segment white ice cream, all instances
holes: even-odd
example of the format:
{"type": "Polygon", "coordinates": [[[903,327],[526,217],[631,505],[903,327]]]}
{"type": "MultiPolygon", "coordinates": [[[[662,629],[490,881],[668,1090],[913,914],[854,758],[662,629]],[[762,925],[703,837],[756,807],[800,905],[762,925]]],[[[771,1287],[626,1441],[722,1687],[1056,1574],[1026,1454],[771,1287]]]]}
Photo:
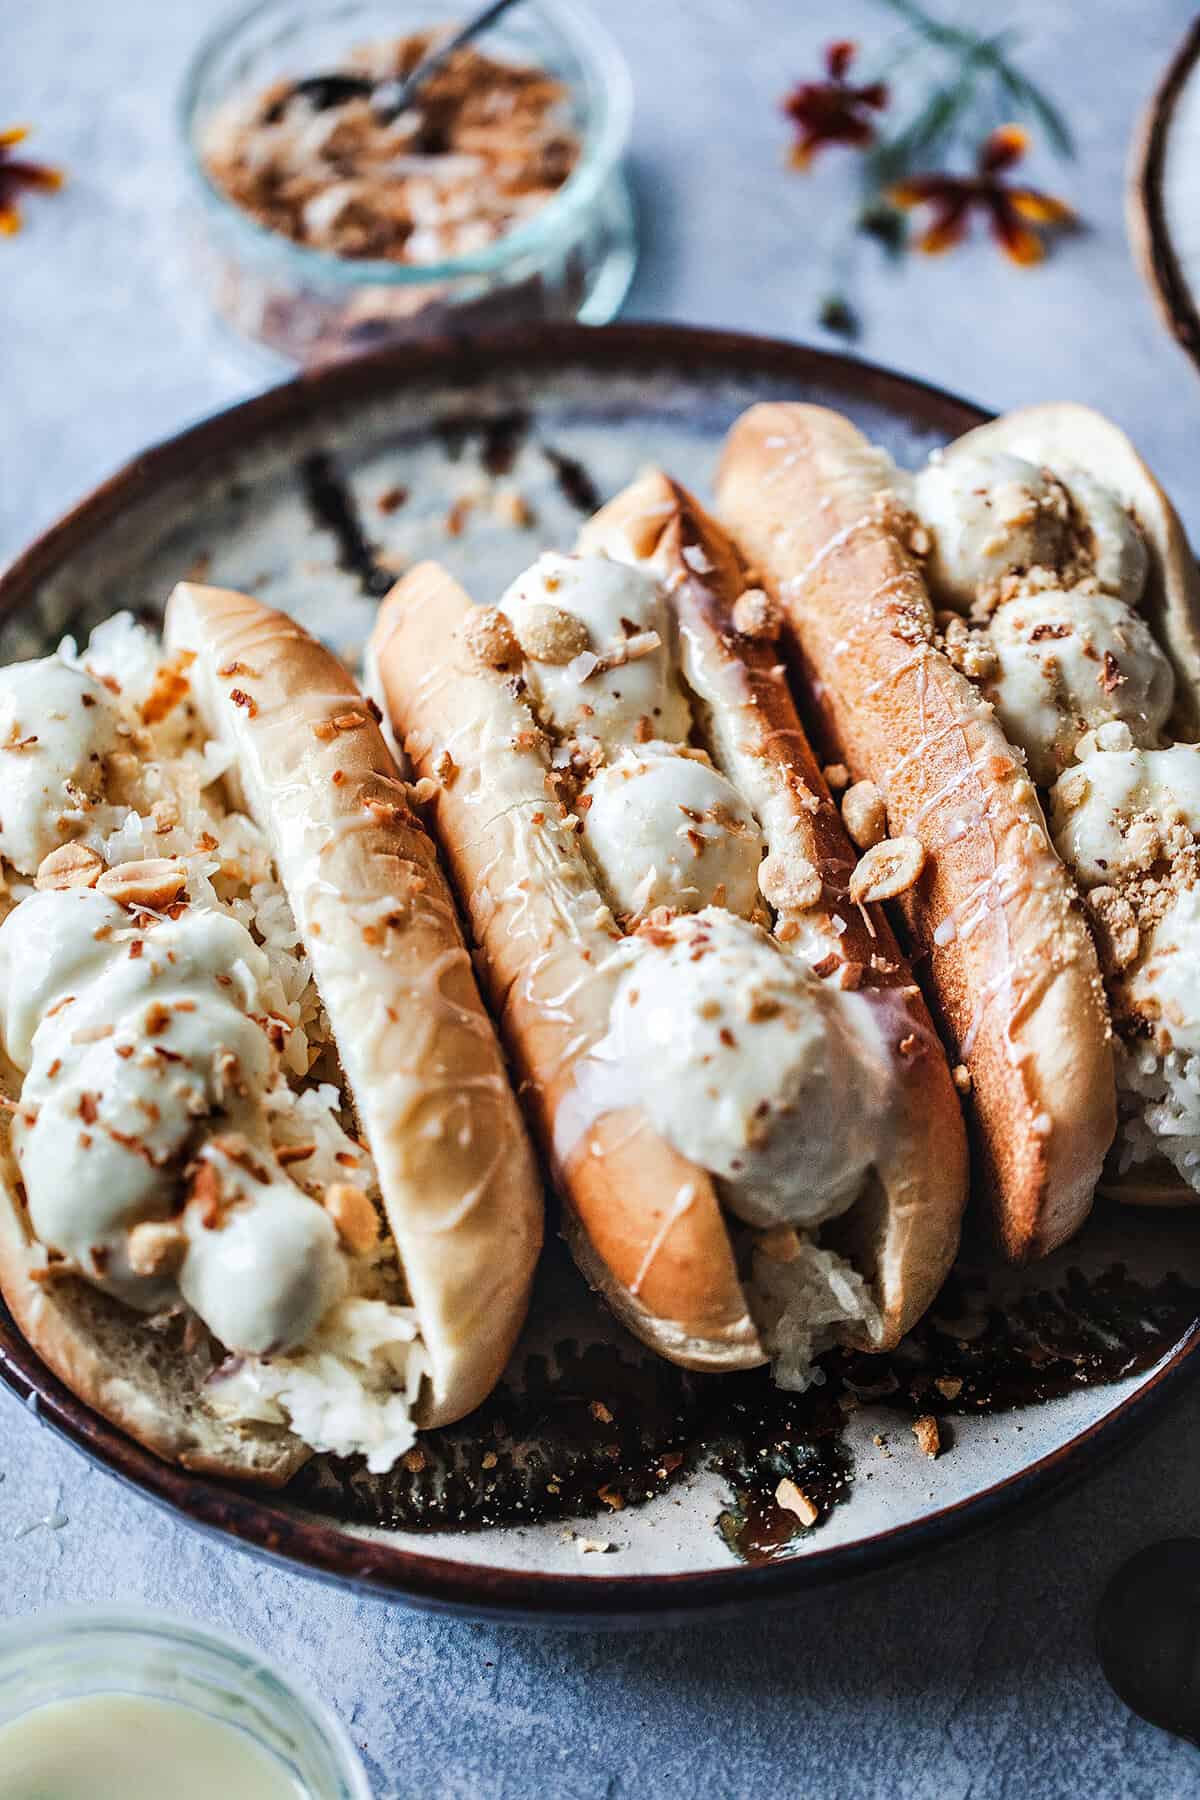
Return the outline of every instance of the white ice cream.
{"type": "Polygon", "coordinates": [[[686,741],[690,726],[689,707],[671,666],[669,609],[654,578],[641,569],[600,556],[577,557],[547,552],[511,585],[500,604],[522,644],[535,642],[535,627],[550,606],[583,624],[587,644],[566,662],[553,662],[526,655],[525,674],[542,722],[564,736],[587,733],[609,749],[636,741],[637,735],[672,742],[686,741]],[[604,658],[624,655],[624,646],[648,633],[654,633],[659,643],[633,659],[605,669],[604,658]]]}
{"type": "Polygon", "coordinates": [[[1071,467],[1058,471],[1072,498],[1078,522],[1083,529],[1094,574],[1102,587],[1132,606],[1136,606],[1145,588],[1149,562],[1146,544],[1136,524],[1117,496],[1087,472],[1071,467]]]}
{"type": "Polygon", "coordinates": [[[999,453],[986,456],[953,447],[936,455],[915,475],[911,502],[933,539],[927,567],[931,585],[941,603],[966,611],[980,590],[1007,574],[1037,566],[1058,567],[1067,546],[1068,520],[1064,494],[1048,472],[1018,457],[999,453]]]}
{"type": "Polygon", "coordinates": [[[747,918],[758,904],[757,877],[765,847],[757,823],[734,786],[717,770],[662,744],[650,744],[637,751],[625,751],[597,772],[585,787],[582,813],[586,846],[602,875],[607,894],[617,911],[635,918],[662,904],[689,913],[715,903],[747,918]]]}
{"type": "Polygon", "coordinates": [[[347,1286],[346,1268],[334,1225],[322,1207],[284,1176],[271,1152],[263,1099],[276,1059],[254,1012],[262,1012],[267,960],[244,927],[227,914],[190,908],[181,918],[137,929],[121,906],[94,891],[67,889],[32,894],[0,926],[0,1004],[6,1051],[25,1076],[11,1138],[39,1241],[75,1262],[98,1285],[140,1311],[157,1311],[181,1293],[224,1345],[233,1350],[260,1353],[300,1342],[347,1286]],[[137,1274],[129,1262],[129,1234],[136,1225],[176,1215],[185,1161],[204,1144],[200,1158],[212,1162],[218,1214],[193,1201],[183,1212],[186,1244],[177,1273],[137,1274]],[[218,1147],[227,1141],[240,1152],[232,1158],[218,1147]]]}
{"type": "Polygon", "coordinates": [[[762,930],[718,907],[672,923],[665,940],[639,940],[639,951],[621,977],[612,1012],[608,1050],[661,1136],[722,1180],[723,1197],[740,1219],[761,1227],[787,1223],[811,1229],[853,1204],[885,1130],[890,1070],[869,1000],[822,983],[762,930]]]}
{"type": "Polygon", "coordinates": [[[1135,749],[1124,725],[1106,726],[1080,744],[1080,762],[1058,780],[1050,794],[1050,824],[1056,848],[1085,888],[1120,883],[1120,878],[1149,867],[1162,851],[1164,834],[1176,827],[1200,835],[1200,745],[1177,744],[1163,749],[1135,749]]]}
{"type": "Polygon", "coordinates": [[[1026,751],[1031,773],[1039,785],[1049,785],[1073,759],[1080,738],[1103,723],[1116,720],[1128,725],[1133,744],[1150,748],[1157,743],[1174,701],[1172,668],[1142,619],[1118,598],[1086,589],[1032,591],[1008,600],[992,615],[987,634],[999,664],[996,674],[982,685],[982,692],[994,703],[1005,734],[1026,751]]]}
{"type": "Polygon", "coordinates": [[[84,822],[90,806],[100,792],[104,776],[103,759],[117,747],[119,717],[103,684],[56,656],[0,668],[0,852],[20,873],[33,874],[44,857],[84,822]]]}
{"type": "Polygon", "coordinates": [[[1159,1051],[1178,1051],[1190,1056],[1200,1053],[1200,889],[1190,887],[1175,894],[1165,914],[1144,937],[1141,956],[1125,987],[1126,1004],[1152,1021],[1152,1037],[1159,1051]]]}

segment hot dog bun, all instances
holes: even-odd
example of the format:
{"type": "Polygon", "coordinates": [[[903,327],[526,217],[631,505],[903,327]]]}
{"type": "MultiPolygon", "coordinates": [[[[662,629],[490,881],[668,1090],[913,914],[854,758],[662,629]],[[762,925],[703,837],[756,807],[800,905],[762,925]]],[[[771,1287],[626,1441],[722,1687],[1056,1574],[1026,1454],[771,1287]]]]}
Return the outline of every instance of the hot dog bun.
{"type": "Polygon", "coordinates": [[[945,1057],[922,998],[881,907],[859,907],[848,899],[848,883],[858,859],[806,737],[778,660],[778,636],[770,627],[752,636],[734,626],[737,603],[749,585],[733,541],[685,488],[659,471],[650,471],[610,503],[582,529],[579,548],[651,564],[668,586],[679,633],[684,680],[703,708],[704,728],[718,766],[729,775],[763,826],[769,855],[816,868],[822,879],[821,899],[794,921],[804,927],[789,944],[836,985],[849,978],[891,1016],[893,1130],[869,1188],[837,1227],[854,1246],[853,1265],[868,1273],[885,1323],[884,1345],[892,1345],[924,1313],[948,1272],[957,1244],[966,1187],[966,1146],[961,1110],[945,1057]]]}
{"type": "Polygon", "coordinates": [[[481,1004],[454,905],[429,835],[410,807],[376,720],[344,664],[287,616],[236,592],[180,584],[168,604],[164,635],[168,650],[193,652],[192,687],[211,731],[235,751],[236,789],[270,834],[277,866],[310,959],[362,1129],[378,1169],[383,1204],[430,1361],[430,1393],[419,1414],[423,1426],[450,1423],[474,1408],[493,1388],[521,1329],[540,1244],[543,1203],[540,1182],[492,1026],[481,1004]]]}
{"type": "MultiPolygon", "coordinates": [[[[424,1375],[411,1397],[414,1422],[425,1426],[459,1418],[487,1396],[520,1329],[541,1237],[542,1188],[494,1034],[480,1002],[449,890],[366,702],[339,661],[286,617],[241,594],[182,585],[168,605],[166,673],[210,750],[227,744],[236,758],[226,781],[265,832],[277,878],[301,932],[363,1138],[372,1154],[387,1226],[419,1328],[424,1375]]],[[[287,1425],[210,1406],[208,1383],[224,1352],[190,1315],[153,1321],[54,1260],[34,1234],[13,1149],[6,1133],[0,1204],[0,1288],[25,1337],[73,1392],[163,1458],[209,1473],[278,1486],[312,1453],[287,1425]]],[[[166,921],[130,902],[129,922],[148,931],[139,968],[150,961],[166,921]]],[[[20,1109],[22,1072],[4,1059],[4,1090],[20,1109]]],[[[216,981],[237,985],[217,964],[216,981]]]]}
{"type": "Polygon", "coordinates": [[[717,484],[721,514],[783,611],[798,680],[832,754],[885,795],[890,831],[917,836],[928,853],[921,881],[900,903],[917,965],[953,1054],[970,1072],[969,1116],[978,1171],[1001,1242],[1015,1261],[1043,1254],[1068,1238],[1086,1216],[1115,1125],[1115,1092],[1106,1011],[1097,959],[1071,882],[1051,844],[1036,792],[1023,765],[976,689],[936,646],[933,607],[909,540],[911,526],[891,463],[845,418],[808,404],[754,406],[735,424],[726,443],[717,484]]]}
{"type": "Polygon", "coordinates": [[[432,816],[479,951],[484,985],[520,1076],[520,1090],[566,1201],[568,1235],[585,1273],[635,1334],[686,1367],[719,1370],[754,1366],[764,1355],[746,1308],[712,1180],[658,1136],[636,1107],[608,1113],[594,1121],[577,1114],[574,1066],[605,1037],[618,970],[612,958],[621,938],[549,783],[549,749],[512,676],[482,664],[471,637],[481,610],[440,566],[425,563],[405,576],[382,605],[373,637],[374,655],[395,729],[420,776],[439,783],[432,816]]]}

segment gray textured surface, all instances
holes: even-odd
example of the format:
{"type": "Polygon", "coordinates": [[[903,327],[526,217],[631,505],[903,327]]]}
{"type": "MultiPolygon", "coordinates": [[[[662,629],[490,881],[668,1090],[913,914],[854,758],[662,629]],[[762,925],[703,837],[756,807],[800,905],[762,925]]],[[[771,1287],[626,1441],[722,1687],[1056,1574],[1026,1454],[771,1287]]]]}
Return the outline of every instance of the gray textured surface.
{"type": "MultiPolygon", "coordinates": [[[[1200,1788],[1193,1752],[1129,1718],[1101,1684],[1090,1649],[1090,1616],[1105,1573],[1123,1554],[1158,1535],[1194,1529],[1193,1471],[1200,1456],[1200,1395],[1189,1396],[1137,1449],[1053,1509],[923,1566],[769,1620],[644,1638],[560,1637],[422,1618],[283,1575],[183,1530],[85,1465],[6,1395],[0,1402],[0,1612],[89,1599],[139,1598],[222,1622],[280,1653],[332,1699],[364,1746],[381,1794],[442,1796],[748,1794],[790,1791],[823,1795],[1181,1794],[1200,1788]]],[[[44,0],[34,9],[0,0],[0,117],[34,120],[39,149],[72,167],[73,188],[31,211],[31,230],[0,250],[0,556],[14,550],[74,496],[141,445],[252,387],[257,371],[209,325],[177,270],[167,95],[207,6],[176,0],[44,0]]],[[[867,353],[999,406],[1060,393],[1102,404],[1135,432],[1197,526],[1200,513],[1190,479],[1200,387],[1159,328],[1127,258],[1121,224],[1121,170],[1133,117],[1193,9],[1174,0],[1047,7],[1020,0],[1005,15],[1027,21],[1039,71],[1067,98],[1083,156],[1075,170],[1035,169],[1076,198],[1092,229],[1030,277],[1002,267],[986,244],[894,277],[866,266],[867,353]]],[[[810,69],[822,38],[846,31],[882,36],[878,10],[861,3],[798,9],[787,0],[735,5],[732,0],[611,0],[607,9],[639,79],[634,172],[647,215],[643,264],[631,311],[807,335],[814,296],[826,286],[823,245],[839,175],[804,181],[782,172],[775,100],[789,74],[810,69]]]]}

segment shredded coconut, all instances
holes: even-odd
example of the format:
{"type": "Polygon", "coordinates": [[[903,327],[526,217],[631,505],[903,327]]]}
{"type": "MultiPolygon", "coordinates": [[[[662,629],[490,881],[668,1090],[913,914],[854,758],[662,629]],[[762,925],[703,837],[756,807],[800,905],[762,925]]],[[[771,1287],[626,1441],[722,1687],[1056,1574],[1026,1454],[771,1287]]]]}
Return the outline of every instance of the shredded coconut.
{"type": "Polygon", "coordinates": [[[824,1374],[814,1360],[838,1341],[840,1328],[850,1324],[863,1326],[873,1343],[882,1341],[883,1321],[865,1280],[844,1258],[806,1234],[798,1233],[795,1254],[786,1262],[755,1251],[751,1279],[745,1284],[751,1310],[772,1364],[774,1379],[781,1388],[801,1392],[824,1381],[824,1374]]]}

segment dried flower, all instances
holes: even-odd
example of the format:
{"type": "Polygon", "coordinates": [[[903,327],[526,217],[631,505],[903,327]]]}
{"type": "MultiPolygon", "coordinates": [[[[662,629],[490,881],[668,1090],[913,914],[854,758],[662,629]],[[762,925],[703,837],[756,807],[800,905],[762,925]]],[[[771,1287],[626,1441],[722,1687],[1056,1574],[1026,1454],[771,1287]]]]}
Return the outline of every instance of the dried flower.
{"type": "Polygon", "coordinates": [[[845,80],[857,52],[853,42],[842,40],[830,44],[825,51],[827,79],[799,83],[783,103],[783,110],[797,128],[797,138],[789,155],[792,167],[807,168],[818,150],[831,143],[861,148],[873,143],[876,127],[868,114],[885,109],[888,101],[887,85],[879,81],[855,88],[845,80]]]}
{"type": "Polygon", "coordinates": [[[1017,125],[1005,125],[992,132],[979,149],[975,174],[968,176],[941,174],[916,175],[891,186],[889,199],[900,208],[931,207],[931,221],[916,243],[926,254],[940,254],[965,238],[973,211],[985,213],[993,235],[1010,259],[1026,267],[1042,260],[1046,249],[1035,225],[1045,230],[1073,225],[1076,217],[1067,203],[1032,188],[1009,186],[1001,177],[1024,158],[1029,135],[1017,125]]]}
{"type": "Polygon", "coordinates": [[[65,179],[64,173],[56,168],[13,157],[9,152],[29,135],[29,126],[17,126],[0,130],[0,235],[14,235],[21,227],[21,217],[17,202],[22,190],[51,192],[61,188],[65,179]]]}

